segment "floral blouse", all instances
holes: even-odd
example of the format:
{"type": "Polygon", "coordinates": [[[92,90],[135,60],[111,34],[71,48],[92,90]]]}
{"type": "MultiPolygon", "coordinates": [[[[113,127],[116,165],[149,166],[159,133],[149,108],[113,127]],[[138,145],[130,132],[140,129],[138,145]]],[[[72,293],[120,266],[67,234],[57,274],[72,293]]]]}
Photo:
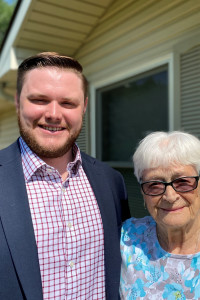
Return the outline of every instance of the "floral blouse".
{"type": "Polygon", "coordinates": [[[127,300],[144,299],[158,300],[167,299],[167,300],[200,299],[200,253],[189,255],[184,255],[170,254],[162,249],[158,241],[156,231],[156,224],[152,217],[148,216],[140,219],[132,218],[125,221],[122,227],[121,244],[122,266],[121,270],[120,293],[121,299],[127,300]]]}

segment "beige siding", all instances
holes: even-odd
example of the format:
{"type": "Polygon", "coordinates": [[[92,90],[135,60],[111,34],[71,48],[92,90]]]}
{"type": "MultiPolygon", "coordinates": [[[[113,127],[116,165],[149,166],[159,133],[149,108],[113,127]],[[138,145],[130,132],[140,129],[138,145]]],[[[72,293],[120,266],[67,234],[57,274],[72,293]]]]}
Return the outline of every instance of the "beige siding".
{"type": "Polygon", "coordinates": [[[77,54],[77,58],[82,62],[90,79],[95,79],[101,76],[100,72],[118,65],[131,58],[138,64],[142,61],[151,59],[152,49],[155,57],[164,53],[169,53],[178,42],[184,40],[185,36],[197,29],[200,28],[200,1],[192,0],[185,1],[183,0],[140,0],[136,1],[124,0],[126,1],[116,0],[113,4],[102,18],[99,24],[81,48],[77,54]]]}
{"type": "Polygon", "coordinates": [[[80,149],[85,152],[88,153],[89,149],[89,145],[88,136],[89,138],[88,130],[89,126],[88,121],[88,115],[86,112],[86,115],[84,117],[82,129],[80,134],[77,140],[77,143],[80,149]]]}
{"type": "Polygon", "coordinates": [[[16,114],[14,106],[9,109],[9,110],[5,112],[0,114],[0,149],[2,149],[9,145],[11,143],[15,141],[19,135],[17,121],[16,114]]]}
{"type": "Polygon", "coordinates": [[[181,127],[186,131],[196,135],[200,138],[200,44],[181,56],[181,127]]]}

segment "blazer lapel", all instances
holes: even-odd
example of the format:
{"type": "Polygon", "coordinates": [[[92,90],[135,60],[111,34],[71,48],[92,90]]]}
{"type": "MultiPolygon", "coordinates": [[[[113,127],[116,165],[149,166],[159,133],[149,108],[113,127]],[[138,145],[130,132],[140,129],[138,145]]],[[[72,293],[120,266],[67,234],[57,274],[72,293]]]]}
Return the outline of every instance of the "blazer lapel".
{"type": "Polygon", "coordinates": [[[109,184],[109,179],[107,175],[105,178],[104,170],[101,163],[97,165],[97,161],[94,159],[82,154],[83,162],[83,168],[86,174],[94,192],[100,211],[102,219],[104,231],[104,239],[105,247],[104,245],[105,257],[106,293],[106,299],[118,299],[118,295],[120,271],[121,260],[119,242],[121,226],[121,218],[117,219],[117,213],[116,211],[114,195],[109,184]]]}
{"type": "Polygon", "coordinates": [[[9,149],[5,156],[5,163],[0,163],[0,215],[3,228],[13,261],[17,273],[25,295],[28,300],[43,300],[42,292],[42,288],[39,265],[37,250],[32,222],[25,185],[21,161],[21,156],[16,142],[9,149]],[[8,161],[7,157],[12,157],[8,161]]]}

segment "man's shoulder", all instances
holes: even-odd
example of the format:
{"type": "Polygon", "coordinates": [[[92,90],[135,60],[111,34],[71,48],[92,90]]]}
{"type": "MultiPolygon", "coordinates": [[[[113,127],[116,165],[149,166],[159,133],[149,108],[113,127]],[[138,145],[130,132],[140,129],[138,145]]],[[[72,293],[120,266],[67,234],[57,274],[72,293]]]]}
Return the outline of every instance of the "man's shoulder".
{"type": "Polygon", "coordinates": [[[16,141],[8,146],[9,147],[4,148],[0,150],[0,161],[3,160],[4,162],[11,159],[12,158],[16,157],[20,154],[19,143],[18,145],[18,140],[16,141]]]}
{"type": "Polygon", "coordinates": [[[96,158],[95,158],[90,155],[85,153],[86,152],[81,151],[81,156],[83,161],[88,163],[95,164],[97,163],[103,165],[104,163],[96,158]]]}
{"type": "Polygon", "coordinates": [[[81,156],[84,163],[89,163],[93,165],[96,165],[98,167],[104,168],[109,171],[112,171],[118,173],[118,171],[114,170],[108,163],[101,161],[100,160],[89,155],[84,152],[81,151],[81,156]]]}
{"type": "Polygon", "coordinates": [[[87,168],[87,169],[91,167],[92,169],[92,166],[96,168],[94,170],[104,174],[104,175],[117,179],[117,177],[120,181],[123,178],[120,172],[111,167],[110,165],[105,162],[100,161],[100,160],[89,155],[81,151],[81,155],[84,169],[87,168]]]}

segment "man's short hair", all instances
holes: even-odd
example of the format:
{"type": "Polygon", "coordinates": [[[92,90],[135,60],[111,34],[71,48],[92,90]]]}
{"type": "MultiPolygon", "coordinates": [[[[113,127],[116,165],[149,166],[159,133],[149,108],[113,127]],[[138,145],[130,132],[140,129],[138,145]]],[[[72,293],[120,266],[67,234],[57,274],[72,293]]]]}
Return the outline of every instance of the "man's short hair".
{"type": "Polygon", "coordinates": [[[88,88],[88,83],[86,77],[82,74],[83,69],[81,65],[78,61],[71,57],[63,55],[61,55],[55,52],[44,52],[38,54],[34,56],[29,57],[26,59],[20,64],[18,68],[17,79],[17,94],[18,102],[20,97],[21,92],[24,82],[26,73],[31,70],[38,68],[49,67],[54,67],[62,69],[68,69],[72,71],[78,75],[82,81],[84,94],[84,98],[88,97],[87,96],[88,88]]]}

